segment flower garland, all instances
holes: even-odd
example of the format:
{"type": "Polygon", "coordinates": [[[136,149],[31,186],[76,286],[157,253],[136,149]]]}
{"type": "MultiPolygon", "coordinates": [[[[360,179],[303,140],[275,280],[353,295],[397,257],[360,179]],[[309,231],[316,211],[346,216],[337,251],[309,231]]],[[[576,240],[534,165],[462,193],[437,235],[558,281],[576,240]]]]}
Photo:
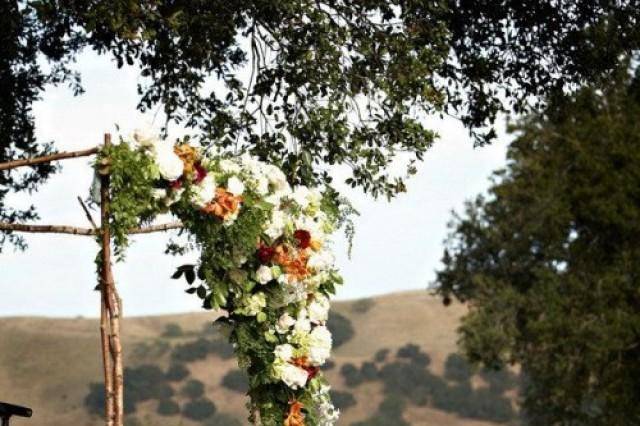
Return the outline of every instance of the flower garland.
{"type": "Polygon", "coordinates": [[[234,346],[239,365],[249,375],[250,419],[253,424],[295,426],[329,426],[336,422],[339,412],[331,403],[328,385],[319,370],[330,355],[332,336],[326,326],[330,305],[329,298],[342,281],[335,267],[329,237],[342,222],[344,212],[334,191],[327,187],[323,192],[303,186],[292,188],[281,170],[245,154],[239,157],[207,156],[186,141],[176,144],[137,131],[130,140],[105,148],[96,164],[96,168],[108,158],[111,166],[112,226],[115,230],[116,252],[121,254],[127,243],[125,231],[133,220],[151,221],[158,213],[169,212],[181,219],[201,254],[198,265],[186,265],[178,269],[173,278],[185,276],[191,287],[187,291],[199,295],[206,309],[223,309],[229,314],[218,320],[234,346]]]}

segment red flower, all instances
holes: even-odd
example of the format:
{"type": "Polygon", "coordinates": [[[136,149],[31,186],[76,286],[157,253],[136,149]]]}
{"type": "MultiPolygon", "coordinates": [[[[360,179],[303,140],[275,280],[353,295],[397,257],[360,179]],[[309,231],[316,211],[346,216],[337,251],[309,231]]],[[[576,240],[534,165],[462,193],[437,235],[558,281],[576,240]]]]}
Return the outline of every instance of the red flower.
{"type": "Polygon", "coordinates": [[[182,177],[169,183],[170,188],[174,190],[177,190],[181,188],[183,183],[182,181],[182,177]]]}
{"type": "Polygon", "coordinates": [[[298,241],[298,246],[303,249],[309,248],[311,240],[311,236],[309,232],[305,230],[297,230],[294,232],[294,236],[298,241]]]}
{"type": "Polygon", "coordinates": [[[258,249],[256,254],[261,263],[265,264],[271,261],[275,254],[275,248],[269,246],[261,245],[258,249]]]}
{"type": "Polygon", "coordinates": [[[201,182],[207,175],[207,170],[201,165],[202,164],[198,162],[194,164],[195,173],[194,182],[197,184],[201,182]]]}

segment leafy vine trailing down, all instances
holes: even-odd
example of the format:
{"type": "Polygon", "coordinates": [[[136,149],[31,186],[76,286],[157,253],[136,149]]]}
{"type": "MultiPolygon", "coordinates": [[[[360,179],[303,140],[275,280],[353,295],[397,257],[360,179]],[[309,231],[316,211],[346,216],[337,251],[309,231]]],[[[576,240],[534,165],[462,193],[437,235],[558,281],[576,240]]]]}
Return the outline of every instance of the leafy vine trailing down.
{"type": "MultiPolygon", "coordinates": [[[[207,156],[184,140],[175,144],[138,132],[132,138],[104,148],[95,162],[96,172],[106,163],[110,169],[111,225],[117,259],[122,260],[128,243],[127,230],[144,222],[151,222],[158,213],[170,212],[180,219],[192,243],[201,252],[198,265],[182,265],[172,277],[177,279],[184,276],[191,287],[187,291],[202,299],[204,309],[224,309],[228,314],[217,321],[228,333],[229,339],[234,345],[240,367],[246,370],[250,379],[250,419],[254,424],[294,426],[328,426],[334,424],[339,414],[330,401],[329,387],[318,369],[330,355],[332,337],[326,326],[330,297],[342,280],[333,263],[329,237],[342,224],[350,236],[353,228],[349,218],[356,211],[329,186],[321,190],[299,186],[292,188],[281,169],[245,154],[239,157],[207,156]]],[[[92,191],[95,199],[97,186],[92,191]]]]}

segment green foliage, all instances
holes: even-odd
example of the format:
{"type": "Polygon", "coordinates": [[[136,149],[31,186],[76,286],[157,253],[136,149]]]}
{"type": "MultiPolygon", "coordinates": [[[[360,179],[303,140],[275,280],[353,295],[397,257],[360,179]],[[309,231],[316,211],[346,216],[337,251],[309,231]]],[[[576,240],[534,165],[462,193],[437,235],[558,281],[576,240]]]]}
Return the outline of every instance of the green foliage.
{"type": "Polygon", "coordinates": [[[163,416],[172,416],[176,415],[180,413],[180,408],[179,404],[174,401],[170,399],[161,399],[158,404],[157,409],[157,413],[163,416]]]}
{"type": "MultiPolygon", "coordinates": [[[[606,77],[624,55],[638,50],[640,37],[636,29],[640,12],[633,1],[608,2],[580,0],[570,4],[496,1],[470,5],[458,2],[425,3],[418,1],[363,2],[267,1],[233,2],[202,0],[191,2],[62,2],[39,0],[28,2],[8,1],[0,4],[0,161],[51,152],[51,145],[36,142],[32,106],[48,85],[68,84],[76,95],[82,92],[80,77],[70,66],[84,46],[114,59],[117,66],[136,66],[140,71],[138,108],[145,113],[161,104],[169,120],[199,130],[203,144],[213,144],[228,151],[244,147],[261,157],[282,166],[293,183],[331,182],[325,165],[348,164],[353,171],[347,182],[373,194],[391,195],[405,189],[403,180],[388,173],[388,165],[401,153],[412,154],[407,174],[415,172],[413,161],[420,160],[436,136],[422,124],[426,113],[455,114],[483,142],[496,135],[492,130],[482,131],[503,109],[527,110],[532,95],[538,97],[606,77]],[[251,81],[239,80],[238,67],[250,67],[251,81]],[[212,76],[221,83],[215,90],[204,89],[212,76]]],[[[50,165],[34,167],[28,174],[10,173],[0,174],[0,185],[8,191],[34,190],[55,169],[50,165]]],[[[36,219],[34,209],[13,210],[4,204],[5,191],[0,192],[0,218],[14,222],[36,219]]],[[[16,234],[2,232],[0,243],[25,244],[16,234]]]]}
{"type": "Polygon", "coordinates": [[[333,335],[333,347],[337,348],[352,339],[355,334],[351,321],[346,317],[334,311],[331,311],[326,325],[333,335]]]}
{"type": "Polygon", "coordinates": [[[204,383],[195,379],[191,379],[185,383],[181,390],[181,394],[186,397],[192,399],[196,399],[204,395],[205,388],[204,383]]]}
{"type": "Polygon", "coordinates": [[[170,323],[165,326],[165,330],[162,334],[163,337],[173,338],[174,337],[179,337],[183,335],[183,332],[181,327],[177,324],[173,323],[170,323]]]}
{"type": "Polygon", "coordinates": [[[514,362],[521,365],[528,378],[523,403],[532,425],[562,424],[632,424],[640,422],[638,383],[640,379],[638,288],[640,245],[640,127],[640,80],[628,76],[624,66],[607,85],[585,89],[568,98],[555,98],[545,113],[528,117],[511,128],[517,135],[508,152],[509,165],[497,173],[488,197],[479,197],[468,205],[464,216],[455,218],[443,259],[444,267],[438,274],[439,289],[446,301],[453,297],[471,301],[471,311],[464,319],[460,330],[462,346],[470,359],[492,367],[514,362]]]}
{"type": "Polygon", "coordinates": [[[222,385],[227,388],[234,391],[245,394],[248,390],[248,379],[246,374],[240,370],[231,370],[223,377],[222,381],[222,385]]]}
{"type": "Polygon", "coordinates": [[[115,254],[118,260],[122,260],[124,256],[124,251],[128,245],[128,230],[137,227],[142,223],[148,223],[153,219],[158,210],[158,202],[153,198],[152,193],[154,182],[159,176],[159,172],[153,158],[133,148],[128,143],[119,143],[107,147],[103,147],[96,159],[96,169],[99,173],[103,168],[109,170],[110,176],[109,192],[111,197],[110,208],[110,225],[115,247],[115,254]]]}
{"type": "Polygon", "coordinates": [[[190,401],[183,405],[182,412],[183,416],[189,419],[197,421],[201,421],[209,418],[215,414],[217,410],[215,404],[207,398],[201,398],[196,400],[190,401]]]}

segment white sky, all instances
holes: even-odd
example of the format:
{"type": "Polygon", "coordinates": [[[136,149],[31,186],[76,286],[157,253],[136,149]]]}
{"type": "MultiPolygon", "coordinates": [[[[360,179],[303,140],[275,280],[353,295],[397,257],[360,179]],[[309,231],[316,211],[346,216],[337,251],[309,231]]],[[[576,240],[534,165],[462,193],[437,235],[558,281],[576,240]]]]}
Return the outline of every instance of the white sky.
{"type": "MultiPolygon", "coordinates": [[[[419,173],[408,182],[408,192],[389,202],[383,200],[375,201],[357,190],[343,189],[361,214],[356,220],[356,236],[352,258],[348,260],[345,243],[340,237],[334,245],[338,263],[345,278],[345,285],[339,290],[338,299],[350,299],[410,289],[424,289],[432,282],[442,254],[442,242],[446,235],[452,209],[460,210],[464,201],[487,189],[491,172],[504,165],[508,137],[503,135],[491,146],[474,149],[466,130],[453,118],[429,123],[441,136],[419,166],[419,173]]],[[[0,255],[0,315],[98,316],[100,299],[94,289],[96,278],[93,261],[98,248],[92,238],[87,237],[29,234],[26,239],[30,247],[26,252],[13,252],[10,248],[0,255]]],[[[59,150],[73,150],[99,145],[105,131],[115,132],[114,125],[118,124],[124,133],[145,125],[151,118],[135,111],[138,98],[136,91],[137,73],[134,69],[116,70],[107,58],[85,53],[80,58],[77,68],[81,71],[86,94],[74,98],[67,88],[50,89],[34,109],[39,140],[55,140],[59,150]]],[[[115,265],[115,276],[127,315],[158,314],[200,310],[200,299],[183,293],[184,282],[171,280],[170,276],[178,265],[185,263],[187,259],[163,255],[167,234],[154,234],[135,237],[125,263],[115,265]]],[[[41,223],[89,226],[76,200],[77,195],[86,196],[92,177],[88,158],[63,161],[63,171],[56,175],[36,193],[11,197],[13,206],[36,204],[42,217],[41,223]]]]}

